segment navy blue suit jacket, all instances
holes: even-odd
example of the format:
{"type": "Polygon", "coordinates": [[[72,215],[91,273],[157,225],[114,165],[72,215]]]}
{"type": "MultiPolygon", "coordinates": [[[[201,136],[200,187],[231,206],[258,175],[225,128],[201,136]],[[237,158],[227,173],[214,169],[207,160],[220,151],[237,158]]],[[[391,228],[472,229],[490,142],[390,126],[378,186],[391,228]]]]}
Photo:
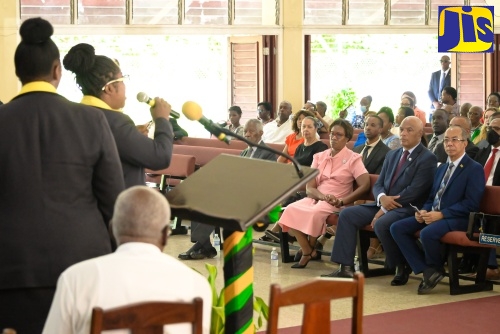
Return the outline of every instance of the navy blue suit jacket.
{"type": "Polygon", "coordinates": [[[420,143],[410,155],[399,172],[392,187],[390,187],[391,181],[399,163],[402,154],[403,148],[390,151],[387,155],[385,160],[379,177],[373,188],[373,193],[376,200],[379,194],[384,193],[391,196],[399,195],[401,197],[396,201],[401,204],[401,208],[393,209],[399,212],[404,212],[410,215],[414,212],[409,203],[419,207],[424,204],[429,195],[432,185],[432,181],[436,170],[437,162],[437,157],[420,143]]]}
{"type": "MultiPolygon", "coordinates": [[[[434,108],[432,102],[441,100],[441,92],[439,91],[441,76],[441,70],[432,73],[428,91],[428,95],[431,102],[431,106],[433,110],[434,108]]],[[[445,78],[444,86],[442,88],[446,87],[451,86],[451,69],[450,69],[447,74],[445,78]]]]}
{"type": "MultiPolygon", "coordinates": [[[[466,154],[460,162],[453,173],[441,198],[440,211],[443,215],[444,219],[457,218],[463,218],[468,219],[470,212],[475,212],[479,211],[480,204],[485,188],[485,184],[483,167],[478,163],[473,160],[466,154]]],[[[440,186],[442,180],[450,164],[446,163],[439,167],[434,178],[432,190],[427,201],[423,207],[424,210],[431,211],[434,198],[440,186]]]]}

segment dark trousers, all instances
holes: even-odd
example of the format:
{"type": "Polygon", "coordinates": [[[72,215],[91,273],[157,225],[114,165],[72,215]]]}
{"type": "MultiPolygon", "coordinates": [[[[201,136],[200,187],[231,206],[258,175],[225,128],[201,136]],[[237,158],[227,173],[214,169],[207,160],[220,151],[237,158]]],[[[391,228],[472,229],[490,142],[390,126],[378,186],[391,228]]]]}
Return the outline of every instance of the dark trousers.
{"type": "MultiPolygon", "coordinates": [[[[354,265],[354,259],[356,248],[358,230],[370,224],[373,218],[380,208],[374,205],[357,205],[359,206],[348,207],[341,211],[337,227],[335,240],[331,256],[331,261],[341,264],[352,266],[354,265]]],[[[390,234],[390,226],[395,222],[407,216],[407,212],[398,212],[393,210],[386,213],[377,220],[374,230],[383,245],[386,255],[386,263],[389,268],[393,268],[401,264],[406,263],[404,257],[390,234]]]]}
{"type": "Polygon", "coordinates": [[[442,245],[440,241],[441,237],[451,231],[466,231],[468,223],[467,219],[443,219],[430,224],[420,223],[414,217],[410,217],[397,222],[391,226],[391,233],[411,267],[415,274],[419,274],[429,267],[438,270],[442,270],[444,262],[442,254],[442,245]],[[420,239],[424,252],[419,248],[414,233],[421,229],[420,239]]]}
{"type": "Polygon", "coordinates": [[[7,328],[11,328],[16,330],[17,334],[38,334],[42,332],[55,292],[55,286],[48,288],[33,288],[0,290],[0,330],[7,328]]]}
{"type": "Polygon", "coordinates": [[[192,251],[197,251],[201,249],[210,250],[212,246],[210,240],[210,235],[214,230],[214,226],[196,222],[191,222],[191,241],[196,243],[191,248],[192,251]]]}

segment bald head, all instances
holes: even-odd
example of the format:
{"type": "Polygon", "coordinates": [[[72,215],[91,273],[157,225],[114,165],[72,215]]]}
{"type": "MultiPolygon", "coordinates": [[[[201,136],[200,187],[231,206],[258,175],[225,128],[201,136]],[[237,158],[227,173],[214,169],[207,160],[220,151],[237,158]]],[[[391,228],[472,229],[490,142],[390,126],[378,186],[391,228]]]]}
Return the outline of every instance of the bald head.
{"type": "Polygon", "coordinates": [[[468,135],[467,139],[468,138],[470,138],[471,128],[472,128],[470,119],[467,117],[459,116],[455,116],[450,122],[450,126],[456,126],[461,128],[465,130],[468,135]]]}
{"type": "Polygon", "coordinates": [[[407,116],[402,122],[400,126],[400,139],[402,146],[406,149],[410,149],[416,146],[420,143],[423,132],[423,125],[419,118],[415,116],[407,116]]]}
{"type": "Polygon", "coordinates": [[[469,109],[468,116],[471,121],[472,126],[475,127],[479,125],[482,117],[483,111],[481,107],[477,106],[474,106],[469,109]]]}
{"type": "Polygon", "coordinates": [[[472,106],[472,104],[467,102],[463,104],[462,103],[460,110],[460,115],[466,117],[468,117],[468,114],[469,110],[472,106]]]}
{"type": "Polygon", "coordinates": [[[118,197],[115,204],[112,222],[112,231],[119,245],[128,242],[143,242],[155,244],[162,249],[166,241],[165,232],[170,220],[170,208],[168,202],[165,197],[158,192],[145,186],[134,186],[122,192],[118,197]]]}

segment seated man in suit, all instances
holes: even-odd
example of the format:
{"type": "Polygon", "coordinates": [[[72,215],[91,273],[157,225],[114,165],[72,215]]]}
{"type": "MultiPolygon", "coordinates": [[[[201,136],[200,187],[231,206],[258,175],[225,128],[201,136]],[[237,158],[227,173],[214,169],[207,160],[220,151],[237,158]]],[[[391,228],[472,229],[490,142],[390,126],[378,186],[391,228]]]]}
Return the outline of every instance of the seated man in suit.
{"type": "MultiPolygon", "coordinates": [[[[476,145],[473,144],[470,138],[471,128],[471,122],[469,118],[461,116],[455,116],[450,122],[450,126],[457,126],[465,130],[468,134],[466,150],[465,151],[468,156],[472,159],[474,159],[479,149],[476,145]]],[[[437,158],[439,163],[445,163],[449,157],[445,151],[444,143],[440,143],[436,145],[434,152],[437,158]]]]}
{"type": "Polygon", "coordinates": [[[369,174],[380,174],[385,157],[390,150],[383,142],[380,137],[380,135],[383,129],[383,120],[378,116],[369,116],[365,122],[364,133],[367,139],[365,143],[357,146],[353,148],[353,151],[362,155],[362,160],[369,174]]]}
{"type": "MultiPolygon", "coordinates": [[[[179,254],[178,258],[184,260],[212,258],[217,255],[217,251],[212,245],[210,241],[210,236],[214,228],[212,225],[204,224],[196,222],[191,222],[191,240],[196,243],[187,251],[179,254]]],[[[250,141],[255,144],[266,146],[262,140],[263,130],[263,125],[258,119],[251,119],[246,122],[244,129],[244,136],[250,141]]],[[[261,159],[265,160],[276,161],[277,159],[276,155],[273,153],[257,147],[249,147],[243,151],[242,150],[241,156],[253,159],[261,159]]]]}
{"type": "MultiPolygon", "coordinates": [[[[158,192],[144,186],[135,186],[121,193],[116,201],[111,225],[113,234],[119,246],[115,253],[99,257],[75,264],[63,272],[58,280],[56,292],[52,304],[43,332],[47,334],[56,334],[89,333],[91,317],[93,307],[101,307],[105,310],[134,303],[153,301],[191,302],[195,297],[201,297],[203,301],[203,333],[209,333],[212,302],[212,292],[206,278],[177,260],[162,252],[167,243],[170,215],[170,208],[167,200],[158,192]]],[[[191,324],[165,325],[165,332],[176,333],[191,333],[191,324]]]]}
{"type": "Polygon", "coordinates": [[[444,134],[449,125],[449,115],[444,109],[438,109],[433,112],[432,118],[432,126],[434,133],[427,135],[428,144],[428,148],[431,152],[435,152],[436,145],[443,142],[444,134]]]}
{"type": "Polygon", "coordinates": [[[449,158],[447,163],[441,165],[435,175],[432,190],[425,204],[421,206],[416,205],[420,210],[415,212],[414,216],[395,222],[390,229],[392,236],[414,272],[418,274],[423,272],[423,278],[418,288],[418,294],[428,294],[444,276],[444,259],[442,259],[440,238],[450,231],[466,231],[470,212],[478,211],[480,203],[485,187],[484,179],[478,176],[483,174],[482,166],[465,154],[468,134],[464,129],[454,126],[446,131],[444,140],[445,148],[449,158]],[[421,229],[420,238],[423,250],[421,250],[413,234],[421,229]]]}
{"type": "MultiPolygon", "coordinates": [[[[498,152],[500,145],[500,118],[492,118],[488,127],[487,140],[490,145],[479,150],[476,156],[476,161],[484,167],[484,172],[486,183],[486,185],[493,186],[500,186],[500,172],[499,163],[500,155],[498,152]]],[[[496,257],[496,250],[492,250],[488,264],[488,270],[487,268],[486,278],[490,280],[500,280],[500,274],[496,257]]]]}
{"type": "Polygon", "coordinates": [[[345,208],[340,214],[337,228],[336,237],[331,256],[331,261],[340,264],[340,269],[322,277],[352,277],[354,272],[354,260],[358,230],[371,223],[386,252],[386,265],[390,268],[396,268],[396,275],[391,283],[393,285],[399,285],[406,284],[409,275],[404,258],[392,237],[389,230],[392,223],[413,214],[413,210],[409,203],[420,205],[425,202],[431,187],[430,179],[435,172],[437,163],[436,157],[421,144],[421,138],[423,134],[422,122],[416,116],[409,116],[402,121],[400,128],[400,136],[403,147],[389,152],[385,160],[379,177],[373,188],[373,194],[376,199],[376,203],[362,205],[345,208]]]}

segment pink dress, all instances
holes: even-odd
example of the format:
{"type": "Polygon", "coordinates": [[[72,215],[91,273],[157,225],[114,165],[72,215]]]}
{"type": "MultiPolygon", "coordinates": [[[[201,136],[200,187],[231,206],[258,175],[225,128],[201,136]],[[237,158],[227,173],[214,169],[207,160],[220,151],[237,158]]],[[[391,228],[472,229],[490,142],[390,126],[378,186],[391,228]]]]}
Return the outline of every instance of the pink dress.
{"type": "MultiPolygon", "coordinates": [[[[317,189],[324,194],[332,194],[337,198],[342,198],[349,194],[353,191],[353,184],[358,177],[368,173],[362,161],[361,155],[350,150],[346,146],[342,150],[333,157],[330,156],[331,150],[327,150],[314,155],[311,167],[319,169],[319,175],[316,177],[317,189]]],[[[282,215],[279,222],[284,232],[288,232],[291,229],[295,229],[313,237],[317,237],[325,233],[325,221],[330,214],[339,210],[339,208],[333,206],[324,201],[318,201],[311,198],[305,198],[287,206],[282,215]]]]}

